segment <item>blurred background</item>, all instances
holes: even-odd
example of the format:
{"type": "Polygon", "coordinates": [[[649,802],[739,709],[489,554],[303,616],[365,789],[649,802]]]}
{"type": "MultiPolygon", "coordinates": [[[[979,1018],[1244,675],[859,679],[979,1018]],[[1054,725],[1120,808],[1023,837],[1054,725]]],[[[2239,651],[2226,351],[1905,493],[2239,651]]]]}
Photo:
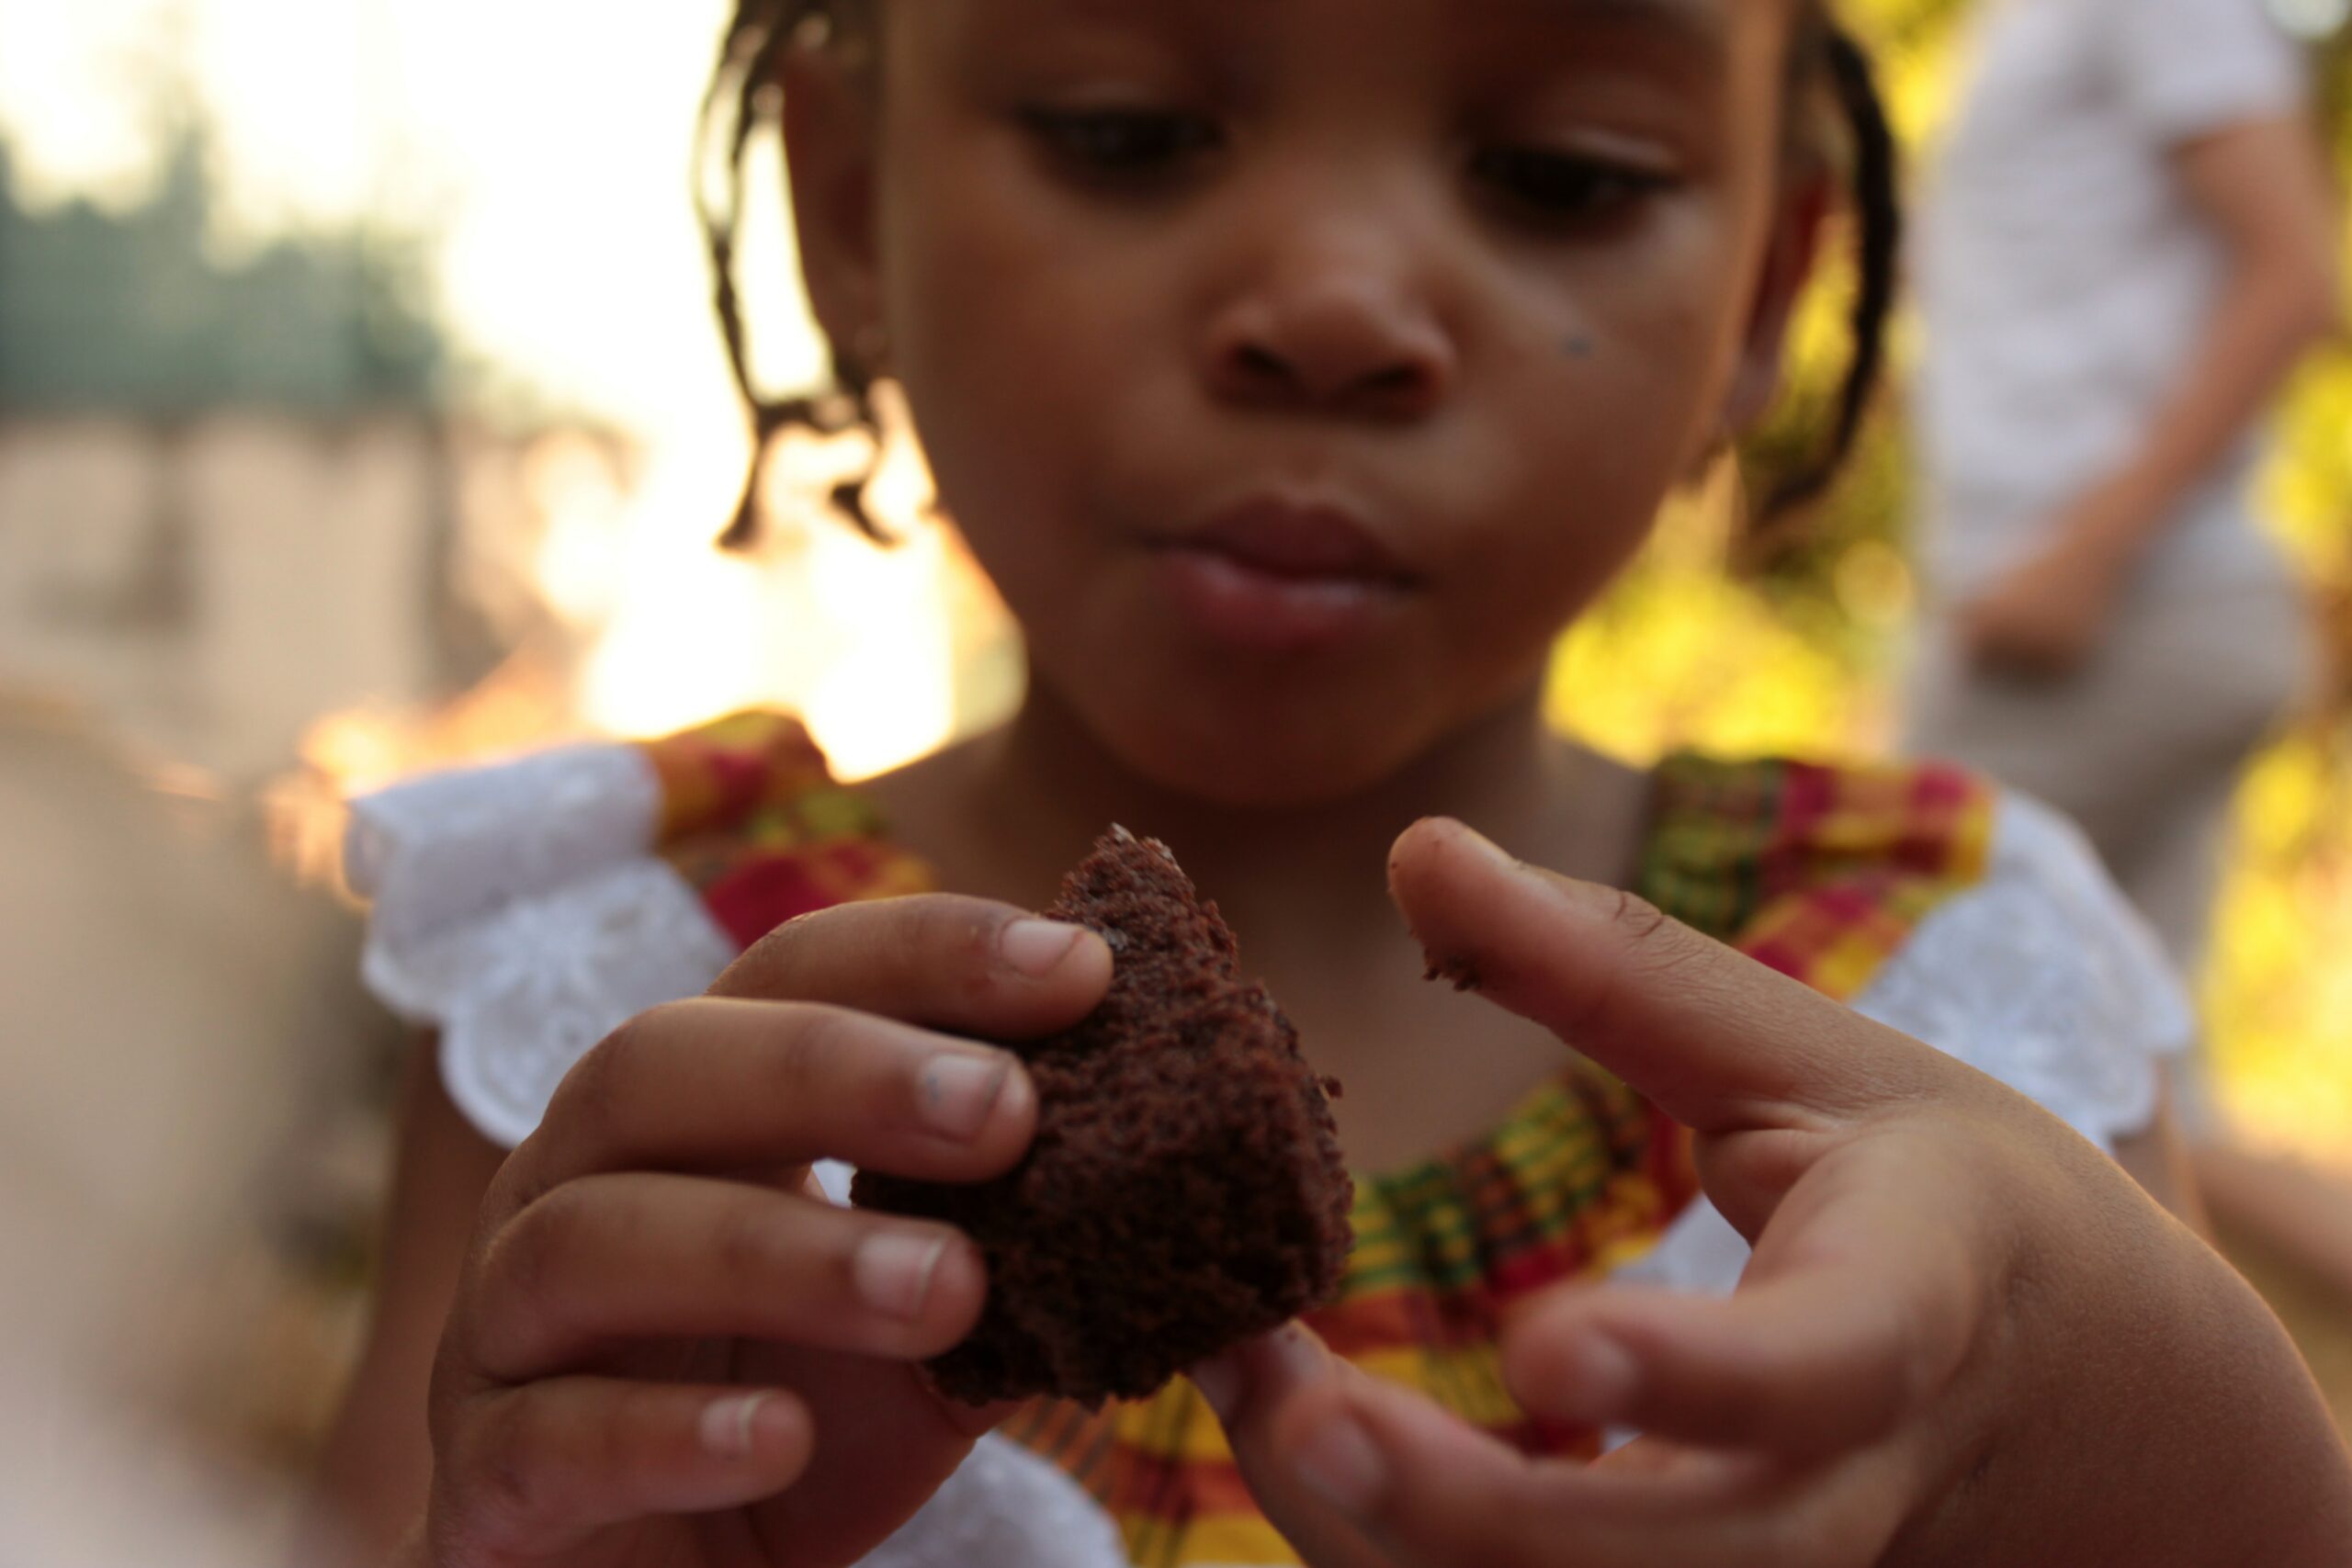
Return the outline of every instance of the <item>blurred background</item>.
{"type": "MultiPolygon", "coordinates": [[[[718,0],[642,6],[522,0],[0,0],[0,862],[16,883],[0,964],[0,1156],[104,1219],[105,1246],[47,1231],[35,1204],[0,1204],[0,1268],[56,1275],[49,1308],[98,1347],[124,1331],[69,1303],[112,1300],[153,1360],[118,1357],[227,1484],[263,1486],[300,1472],[357,1333],[399,1034],[356,987],[356,916],[337,878],[338,798],[417,768],[582,734],[655,734],[761,703],[800,712],[844,774],[876,773],[1006,713],[1020,691],[1020,649],[951,535],[924,520],[921,458],[894,441],[876,503],[909,542],[877,551],[827,515],[821,498],[865,453],[797,436],[772,472],[774,528],[754,559],[715,551],[747,457],[691,206],[695,116],[727,11],[718,0]]],[[[1889,409],[1815,528],[1758,575],[1727,573],[1723,494],[1679,502],[1640,570],[1561,647],[1558,722],[1630,757],[1683,745],[1852,754],[1888,743],[1896,668],[1916,612],[1910,467],[1899,409],[1889,409]]],[[[2283,415],[2264,509],[2335,627],[2333,689],[2250,772],[2241,803],[2218,950],[2199,984],[2231,1119],[2249,1141],[2320,1166],[2352,1162],[2352,357],[2331,351],[2304,371],[2283,415]]],[[[1933,142],[1968,0],[1846,0],[1880,51],[1905,139],[1933,142]]],[[[770,386],[810,385],[820,372],[778,202],[756,209],[748,244],[758,367],[770,386]]],[[[2241,1259],[2291,1320],[2346,1416],[2352,1413],[2352,1303],[2253,1248],[2241,1259]]],[[[1845,353],[1834,276],[1801,332],[1799,387],[1751,468],[1815,438],[1845,353]]],[[[2337,149],[2352,161],[2352,63],[2342,0],[2271,0],[2312,52],[2337,149]]],[[[49,1433],[35,1458],[55,1465],[69,1440],[49,1433]]],[[[753,188],[780,188],[766,152],[753,188]]]]}

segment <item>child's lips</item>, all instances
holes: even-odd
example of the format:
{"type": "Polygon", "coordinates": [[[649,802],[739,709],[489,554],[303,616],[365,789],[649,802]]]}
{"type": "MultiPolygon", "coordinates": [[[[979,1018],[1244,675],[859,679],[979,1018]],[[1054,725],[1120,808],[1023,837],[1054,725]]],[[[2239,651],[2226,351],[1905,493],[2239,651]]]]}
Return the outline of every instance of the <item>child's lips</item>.
{"type": "Polygon", "coordinates": [[[1154,541],[1154,580],[1194,631],[1213,642],[1252,652],[1292,655],[1329,649],[1370,634],[1418,588],[1418,581],[1366,525],[1340,508],[1261,498],[1227,509],[1200,528],[1154,541]]]}
{"type": "Polygon", "coordinates": [[[1393,581],[1341,575],[1296,575],[1268,570],[1216,550],[1186,546],[1170,546],[1154,552],[1153,580],[1193,629],[1210,641],[1248,651],[1274,654],[1312,652],[1351,641],[1373,631],[1404,602],[1409,590],[1393,581]]]}
{"type": "Polygon", "coordinates": [[[1170,547],[1220,557],[1243,569],[1266,576],[1306,582],[1357,582],[1400,587],[1410,585],[1413,576],[1370,526],[1341,506],[1263,495],[1227,507],[1202,525],[1164,541],[1170,547]]]}

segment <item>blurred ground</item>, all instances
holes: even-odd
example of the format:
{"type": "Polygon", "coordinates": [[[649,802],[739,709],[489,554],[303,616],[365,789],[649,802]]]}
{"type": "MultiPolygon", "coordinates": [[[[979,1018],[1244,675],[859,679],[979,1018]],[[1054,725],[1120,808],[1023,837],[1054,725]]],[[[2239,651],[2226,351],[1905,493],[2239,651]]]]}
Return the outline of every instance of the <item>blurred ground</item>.
{"type": "MultiPolygon", "coordinates": [[[[255,813],[227,801],[157,790],[137,759],[109,747],[71,710],[0,693],[0,996],[7,999],[0,1067],[0,1562],[80,1562],[35,1551],[42,1520],[75,1519],[74,1483],[104,1474],[85,1455],[101,1419],[134,1427],[119,1511],[128,1517],[158,1506],[154,1471],[182,1472],[254,1497],[281,1497],[303,1470],[354,1348],[384,1162],[381,1076],[401,1035],[357,985],[357,917],[272,873],[255,813]]],[[[210,1541],[175,1559],[190,1564],[267,1561],[210,1541]]],[[[266,1533],[267,1506],[234,1509],[234,1524],[266,1533]]]]}

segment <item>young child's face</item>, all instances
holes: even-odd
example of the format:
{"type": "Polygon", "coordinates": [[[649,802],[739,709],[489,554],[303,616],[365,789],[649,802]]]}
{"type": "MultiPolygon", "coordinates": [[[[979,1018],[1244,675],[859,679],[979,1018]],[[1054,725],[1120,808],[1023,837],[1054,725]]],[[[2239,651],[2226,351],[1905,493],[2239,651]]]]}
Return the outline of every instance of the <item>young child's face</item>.
{"type": "Polygon", "coordinates": [[[1790,180],[1781,127],[1796,0],[890,0],[877,17],[871,99],[836,57],[795,62],[788,128],[806,265],[821,320],[840,343],[885,336],[947,505],[1025,628],[1035,671],[1122,760],[1164,784],[1234,805],[1302,804],[1367,785],[1530,686],[1553,639],[1637,549],[1665,493],[1768,382],[1815,207],[1790,180]]]}

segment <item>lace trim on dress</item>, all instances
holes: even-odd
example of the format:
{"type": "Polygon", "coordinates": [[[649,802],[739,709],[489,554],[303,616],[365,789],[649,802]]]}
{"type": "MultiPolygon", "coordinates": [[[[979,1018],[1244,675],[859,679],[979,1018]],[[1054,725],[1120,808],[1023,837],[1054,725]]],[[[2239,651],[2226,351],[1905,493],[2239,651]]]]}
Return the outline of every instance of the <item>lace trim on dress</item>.
{"type": "Polygon", "coordinates": [[[488,766],[465,768],[420,777],[353,802],[345,846],[346,874],[356,891],[374,900],[369,935],[401,942],[448,927],[519,897],[553,891],[594,868],[652,847],[663,807],[661,783],[642,750],[627,745],[587,742],[488,766]]]}
{"type": "Polygon", "coordinates": [[[362,966],[369,988],[407,1021],[439,1032],[442,1074],[455,1103],[487,1138],[511,1147],[535,1129],[562,1077],[599,1041],[636,1012],[706,990],[736,951],[684,879],[650,852],[662,807],[659,783],[642,753],[631,746],[576,746],[503,766],[424,778],[355,803],[347,852],[356,887],[376,897],[362,966]]]}
{"type": "Polygon", "coordinates": [[[1062,1470],[1004,1438],[985,1437],[941,1490],[885,1544],[861,1561],[863,1568],[1129,1568],[1125,1543],[1108,1514],[1062,1470]]]}

